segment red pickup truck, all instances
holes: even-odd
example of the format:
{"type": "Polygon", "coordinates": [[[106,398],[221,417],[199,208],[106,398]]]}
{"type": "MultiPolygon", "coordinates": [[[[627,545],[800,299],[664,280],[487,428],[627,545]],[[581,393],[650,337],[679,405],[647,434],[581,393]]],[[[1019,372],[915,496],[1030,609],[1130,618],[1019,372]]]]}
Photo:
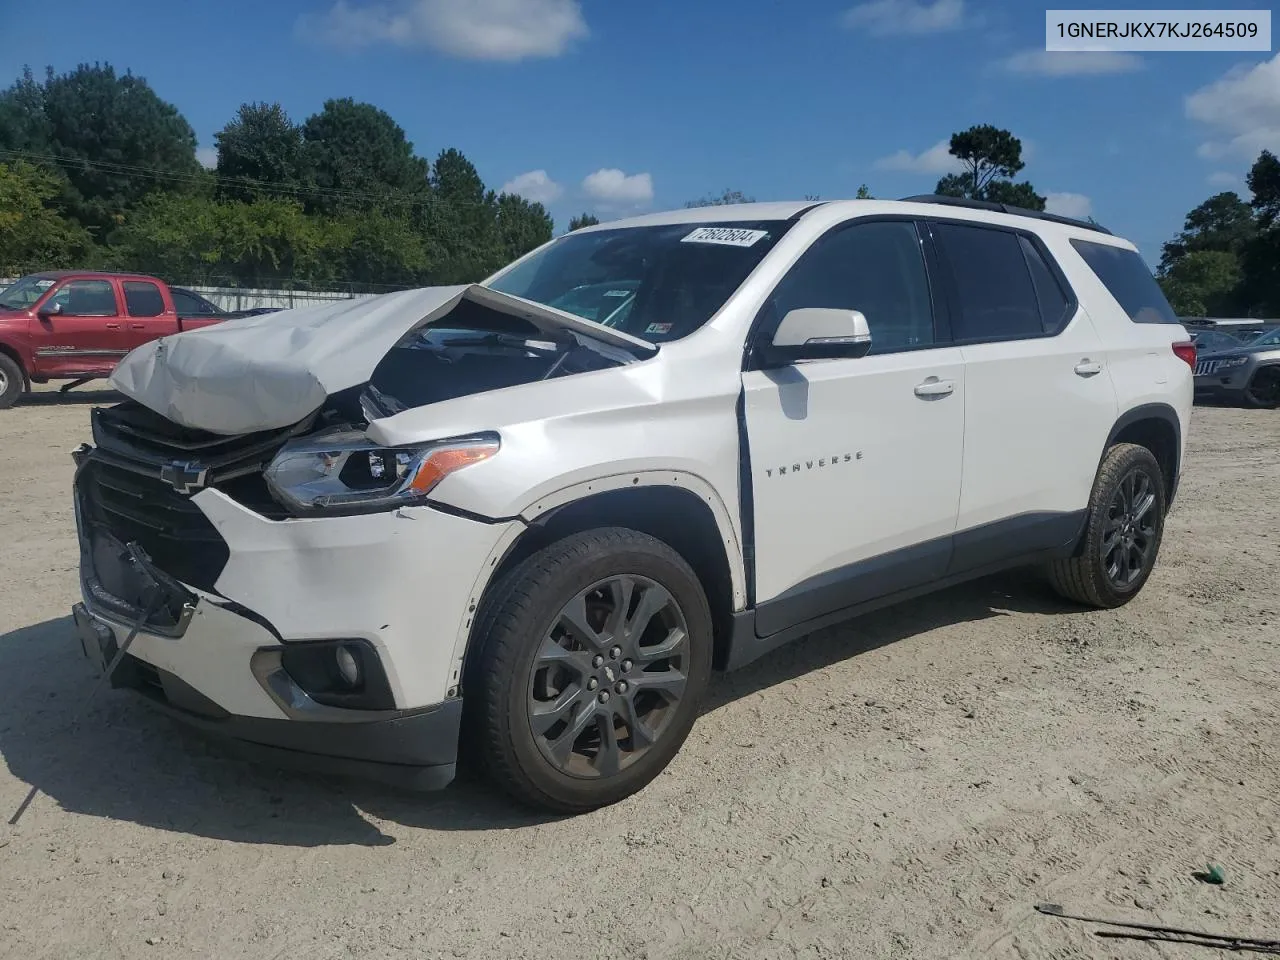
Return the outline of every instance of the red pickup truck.
{"type": "Polygon", "coordinates": [[[24,277],[0,291],[0,410],[13,406],[29,384],[67,379],[64,392],[91,380],[109,376],[120,359],[137,346],[163,336],[220,322],[230,316],[193,292],[170,287],[158,278],[142,275],[72,271],[42,273],[24,277]]]}

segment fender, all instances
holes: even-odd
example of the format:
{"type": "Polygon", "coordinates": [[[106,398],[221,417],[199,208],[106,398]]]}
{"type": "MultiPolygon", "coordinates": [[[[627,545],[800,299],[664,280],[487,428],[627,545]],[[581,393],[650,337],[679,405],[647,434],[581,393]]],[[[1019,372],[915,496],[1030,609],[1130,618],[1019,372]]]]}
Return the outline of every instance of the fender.
{"type": "Polygon", "coordinates": [[[25,377],[29,379],[33,371],[34,366],[29,348],[29,342],[24,344],[25,336],[25,331],[20,331],[21,336],[4,335],[3,331],[0,331],[0,351],[9,355],[17,361],[25,377]]]}
{"type": "Polygon", "coordinates": [[[1168,494],[1168,505],[1172,506],[1180,479],[1182,447],[1182,431],[1181,422],[1175,409],[1170,405],[1163,403],[1151,403],[1140,405],[1127,410],[1118,417],[1110,432],[1098,458],[1098,470],[1107,451],[1114,444],[1118,436],[1127,428],[1140,421],[1153,419],[1163,420],[1172,428],[1174,435],[1173,462],[1170,487],[1168,494]]]}
{"type": "Polygon", "coordinates": [[[720,534],[728,561],[731,583],[733,611],[742,611],[746,605],[746,577],[742,550],[727,507],[716,490],[704,479],[687,471],[671,470],[647,470],[611,475],[569,485],[526,505],[515,518],[505,518],[510,525],[494,546],[477,576],[466,606],[467,614],[459,625],[455,639],[450,687],[455,688],[460,681],[464,659],[471,636],[474,616],[495,572],[524,534],[540,519],[560,507],[600,493],[639,487],[667,486],[686,490],[696,495],[709,506],[720,534]]]}

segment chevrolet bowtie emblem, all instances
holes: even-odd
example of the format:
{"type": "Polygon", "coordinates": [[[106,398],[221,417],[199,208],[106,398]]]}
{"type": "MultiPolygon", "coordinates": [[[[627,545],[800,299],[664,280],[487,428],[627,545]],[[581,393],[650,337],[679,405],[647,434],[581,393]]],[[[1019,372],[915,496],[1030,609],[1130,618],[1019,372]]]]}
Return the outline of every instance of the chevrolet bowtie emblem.
{"type": "Polygon", "coordinates": [[[180,494],[193,494],[206,486],[207,469],[187,461],[176,461],[167,464],[161,468],[160,478],[180,494]]]}

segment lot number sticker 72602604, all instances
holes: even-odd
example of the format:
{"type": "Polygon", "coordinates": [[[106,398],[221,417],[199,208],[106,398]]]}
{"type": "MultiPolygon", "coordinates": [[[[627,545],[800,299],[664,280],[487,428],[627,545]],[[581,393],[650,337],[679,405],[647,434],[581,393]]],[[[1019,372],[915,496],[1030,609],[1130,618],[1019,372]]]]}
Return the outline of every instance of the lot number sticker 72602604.
{"type": "Polygon", "coordinates": [[[681,242],[718,244],[742,247],[749,247],[768,235],[767,231],[748,229],[724,227],[702,227],[694,230],[683,238],[681,242]]]}

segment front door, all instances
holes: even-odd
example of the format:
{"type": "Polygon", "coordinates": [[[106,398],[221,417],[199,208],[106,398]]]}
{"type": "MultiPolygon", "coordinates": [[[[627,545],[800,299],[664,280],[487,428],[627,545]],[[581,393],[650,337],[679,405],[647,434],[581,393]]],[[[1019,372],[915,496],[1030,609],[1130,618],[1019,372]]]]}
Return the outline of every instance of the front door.
{"type": "Polygon", "coordinates": [[[941,577],[948,565],[960,494],[966,375],[960,349],[946,344],[938,322],[942,299],[934,295],[920,233],[911,220],[863,221],[840,226],[813,245],[779,284],[766,305],[759,336],[767,339],[786,312],[806,306],[861,310],[873,334],[871,352],[864,358],[805,362],[778,370],[745,370],[743,380],[754,529],[756,625],[761,636],[941,577]]]}
{"type": "Polygon", "coordinates": [[[127,352],[129,347],[114,283],[106,279],[70,279],[62,282],[37,307],[37,315],[31,326],[36,376],[59,378],[106,376],[127,352]]]}

